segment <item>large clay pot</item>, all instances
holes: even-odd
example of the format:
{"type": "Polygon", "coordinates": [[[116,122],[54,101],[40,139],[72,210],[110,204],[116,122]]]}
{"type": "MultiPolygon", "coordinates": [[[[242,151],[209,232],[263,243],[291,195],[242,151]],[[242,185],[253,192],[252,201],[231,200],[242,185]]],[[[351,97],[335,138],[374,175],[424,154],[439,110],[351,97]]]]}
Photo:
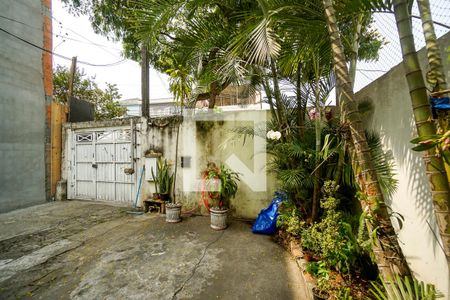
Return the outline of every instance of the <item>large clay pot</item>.
{"type": "Polygon", "coordinates": [[[181,209],[182,205],[181,204],[177,204],[169,203],[170,204],[166,204],[165,211],[166,209],[166,222],[173,223],[177,223],[181,221],[181,209]]]}
{"type": "Polygon", "coordinates": [[[211,208],[210,210],[211,222],[211,228],[215,230],[223,230],[227,228],[227,215],[228,209],[215,209],[211,208]]]}

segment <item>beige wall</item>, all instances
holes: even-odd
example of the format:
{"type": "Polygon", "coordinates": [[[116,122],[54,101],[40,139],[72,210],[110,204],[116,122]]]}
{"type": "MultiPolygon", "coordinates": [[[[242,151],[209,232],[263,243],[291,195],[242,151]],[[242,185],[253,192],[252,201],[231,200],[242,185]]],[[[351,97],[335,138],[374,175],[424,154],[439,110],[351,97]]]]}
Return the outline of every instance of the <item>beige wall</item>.
{"type": "MultiPolygon", "coordinates": [[[[257,147],[265,149],[265,138],[256,138],[256,149],[254,139],[247,137],[245,144],[242,138],[237,139],[232,130],[239,126],[253,126],[265,121],[268,116],[267,111],[242,111],[238,112],[225,112],[206,117],[202,115],[191,116],[185,117],[180,128],[177,178],[176,187],[176,200],[184,204],[184,210],[189,210],[199,206],[201,195],[198,191],[201,170],[205,168],[208,161],[212,161],[218,163],[222,162],[235,171],[242,173],[238,193],[231,203],[233,216],[245,218],[255,218],[260,211],[270,202],[275,189],[275,182],[272,176],[266,173],[265,165],[267,160],[265,152],[257,147]],[[191,167],[181,167],[181,156],[191,157],[191,167]]],[[[148,149],[158,148],[173,166],[175,159],[175,151],[177,127],[176,123],[166,124],[163,120],[156,124],[151,125],[142,124],[142,142],[138,152],[138,157],[148,149]]],[[[149,198],[154,191],[153,181],[145,181],[142,187],[142,199],[149,198]]],[[[138,161],[139,171],[142,161],[138,161]]],[[[202,204],[201,211],[205,212],[202,204]]]]}
{"type": "MultiPolygon", "coordinates": [[[[397,168],[398,190],[390,200],[392,209],[405,217],[405,221],[402,229],[398,231],[400,243],[409,264],[417,278],[436,285],[438,289],[449,297],[449,272],[444,254],[440,246],[440,239],[433,211],[431,195],[421,154],[411,150],[412,146],[409,141],[416,136],[416,132],[408,89],[402,65],[398,65],[383,76],[356,94],[358,100],[369,99],[374,103],[374,112],[365,118],[367,127],[379,132],[383,141],[384,148],[392,152],[397,168]]],[[[450,44],[450,34],[446,34],[440,41],[447,76],[449,80],[449,68],[447,48],[450,44]]],[[[426,73],[427,67],[425,53],[423,48],[419,53],[422,68],[426,73]]]]}

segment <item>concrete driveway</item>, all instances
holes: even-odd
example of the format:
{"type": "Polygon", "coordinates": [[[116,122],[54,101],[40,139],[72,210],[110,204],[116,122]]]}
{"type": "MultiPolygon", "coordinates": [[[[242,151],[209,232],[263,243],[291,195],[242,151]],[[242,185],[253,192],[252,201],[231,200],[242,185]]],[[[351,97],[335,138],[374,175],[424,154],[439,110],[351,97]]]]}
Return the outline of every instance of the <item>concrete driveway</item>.
{"type": "Polygon", "coordinates": [[[306,299],[299,271],[294,260],[267,236],[253,235],[249,224],[233,221],[227,230],[219,232],[210,229],[208,217],[190,217],[177,224],[166,224],[164,216],[156,214],[128,215],[125,208],[89,202],[69,201],[51,203],[15,211],[0,215],[0,299],[240,299],[306,299]]]}

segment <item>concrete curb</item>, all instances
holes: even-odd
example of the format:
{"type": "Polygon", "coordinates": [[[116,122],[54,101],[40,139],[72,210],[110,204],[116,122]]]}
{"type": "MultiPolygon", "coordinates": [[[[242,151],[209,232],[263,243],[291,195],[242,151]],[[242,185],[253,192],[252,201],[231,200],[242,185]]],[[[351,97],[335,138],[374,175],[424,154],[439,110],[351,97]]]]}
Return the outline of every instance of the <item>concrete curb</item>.
{"type": "Polygon", "coordinates": [[[312,289],[316,286],[314,279],[306,272],[306,266],[308,262],[304,258],[303,260],[304,254],[302,247],[295,239],[291,239],[288,245],[283,245],[288,249],[286,249],[296,261],[297,265],[300,270],[301,276],[303,282],[306,287],[306,293],[309,299],[313,300],[314,298],[312,289]],[[305,276],[305,275],[309,275],[310,276],[305,276]]]}

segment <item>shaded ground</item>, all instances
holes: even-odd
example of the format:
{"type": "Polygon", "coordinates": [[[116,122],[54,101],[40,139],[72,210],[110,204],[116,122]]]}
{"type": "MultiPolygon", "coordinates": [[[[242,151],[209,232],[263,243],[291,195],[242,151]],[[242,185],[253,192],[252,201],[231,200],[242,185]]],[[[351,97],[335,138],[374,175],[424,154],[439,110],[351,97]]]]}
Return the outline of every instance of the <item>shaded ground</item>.
{"type": "Polygon", "coordinates": [[[305,299],[299,271],[294,260],[267,236],[252,235],[250,225],[234,221],[226,231],[217,232],[209,229],[209,219],[205,217],[190,217],[177,224],[167,224],[162,215],[129,216],[123,208],[87,202],[71,201],[50,203],[0,215],[0,299],[208,299],[305,299]]]}

